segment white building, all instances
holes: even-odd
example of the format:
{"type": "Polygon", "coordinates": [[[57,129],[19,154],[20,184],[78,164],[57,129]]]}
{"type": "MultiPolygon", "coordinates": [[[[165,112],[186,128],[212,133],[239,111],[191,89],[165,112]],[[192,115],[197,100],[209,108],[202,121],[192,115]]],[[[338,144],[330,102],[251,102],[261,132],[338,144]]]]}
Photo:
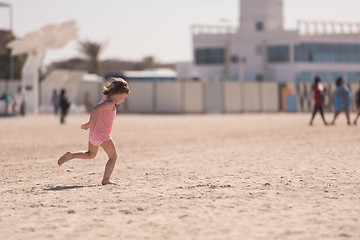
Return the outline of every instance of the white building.
{"type": "Polygon", "coordinates": [[[360,23],[323,21],[298,21],[297,30],[284,30],[283,7],[283,0],[240,0],[240,17],[239,28],[235,29],[231,26],[223,27],[198,25],[192,26],[194,61],[196,72],[206,80],[211,81],[230,79],[242,81],[269,81],[286,82],[303,81],[308,82],[312,81],[315,75],[320,76],[324,82],[333,82],[338,76],[342,76],[349,82],[360,81],[360,23]]]}

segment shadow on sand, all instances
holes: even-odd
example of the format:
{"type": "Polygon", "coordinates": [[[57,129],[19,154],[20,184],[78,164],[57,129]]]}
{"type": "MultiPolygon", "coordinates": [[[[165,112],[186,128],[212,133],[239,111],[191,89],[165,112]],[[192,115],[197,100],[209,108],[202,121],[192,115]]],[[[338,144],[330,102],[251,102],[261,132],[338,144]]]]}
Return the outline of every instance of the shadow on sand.
{"type": "Polygon", "coordinates": [[[44,190],[49,191],[59,191],[72,189],[85,188],[96,187],[100,185],[94,185],[82,186],[77,185],[75,186],[60,186],[52,187],[44,188],[44,190]]]}

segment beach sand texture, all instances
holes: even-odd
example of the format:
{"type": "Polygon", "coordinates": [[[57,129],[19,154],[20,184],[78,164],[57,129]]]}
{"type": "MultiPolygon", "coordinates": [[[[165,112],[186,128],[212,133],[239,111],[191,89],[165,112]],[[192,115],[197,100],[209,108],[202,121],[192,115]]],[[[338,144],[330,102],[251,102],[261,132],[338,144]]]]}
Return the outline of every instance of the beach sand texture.
{"type": "MultiPolygon", "coordinates": [[[[102,186],[101,182],[107,154],[101,149],[94,160],[71,160],[58,168],[57,159],[67,151],[87,150],[88,132],[80,129],[80,124],[88,120],[89,115],[68,115],[67,124],[60,126],[58,117],[50,115],[31,116],[0,119],[0,160],[1,170],[0,239],[8,240],[19,239],[179,239],[265,239],[310,239],[360,239],[360,126],[347,126],[343,114],[337,121],[337,125],[325,127],[317,116],[312,127],[308,125],[310,114],[258,114],[224,115],[118,115],[115,119],[112,136],[117,147],[118,159],[111,179],[119,183],[115,186],[102,186]]],[[[327,114],[327,120],[331,119],[333,114],[327,114]]]]}

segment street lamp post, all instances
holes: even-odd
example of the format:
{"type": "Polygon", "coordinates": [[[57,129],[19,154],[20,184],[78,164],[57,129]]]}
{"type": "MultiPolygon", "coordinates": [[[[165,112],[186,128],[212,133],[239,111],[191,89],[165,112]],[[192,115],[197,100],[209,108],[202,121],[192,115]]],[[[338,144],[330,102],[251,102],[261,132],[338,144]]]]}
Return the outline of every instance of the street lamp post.
{"type": "Polygon", "coordinates": [[[226,70],[225,72],[228,77],[232,76],[232,71],[231,64],[232,66],[231,55],[231,37],[232,39],[231,32],[231,23],[229,19],[221,19],[222,22],[227,23],[227,35],[226,52],[226,70]]]}

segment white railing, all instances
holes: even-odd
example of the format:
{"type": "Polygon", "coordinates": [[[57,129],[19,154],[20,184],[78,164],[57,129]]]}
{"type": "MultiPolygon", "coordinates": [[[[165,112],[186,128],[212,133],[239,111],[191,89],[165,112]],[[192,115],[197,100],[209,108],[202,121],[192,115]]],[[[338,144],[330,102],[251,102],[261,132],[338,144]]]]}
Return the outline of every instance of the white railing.
{"type": "Polygon", "coordinates": [[[326,21],[304,20],[298,20],[297,24],[297,28],[300,34],[303,35],[333,35],[337,34],[344,35],[352,34],[355,35],[359,35],[360,33],[360,23],[358,22],[342,22],[326,21]]]}

